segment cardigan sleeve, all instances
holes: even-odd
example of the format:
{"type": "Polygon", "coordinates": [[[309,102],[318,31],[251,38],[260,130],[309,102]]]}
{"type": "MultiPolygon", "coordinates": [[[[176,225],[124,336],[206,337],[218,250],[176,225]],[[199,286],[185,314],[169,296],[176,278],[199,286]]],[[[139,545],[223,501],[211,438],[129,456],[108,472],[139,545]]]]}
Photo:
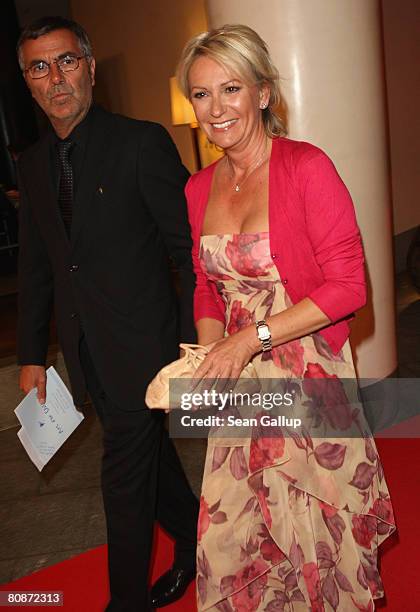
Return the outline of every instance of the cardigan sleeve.
{"type": "Polygon", "coordinates": [[[200,265],[199,255],[201,224],[202,214],[199,198],[198,186],[193,183],[197,181],[198,175],[193,175],[187,182],[185,189],[189,219],[192,231],[192,255],[193,267],[196,278],[196,285],[194,293],[194,318],[195,322],[203,318],[212,318],[225,323],[225,304],[218,294],[216,287],[208,278],[200,265]]]}
{"type": "Polygon", "coordinates": [[[306,224],[315,259],[323,274],[324,282],[307,296],[327,315],[333,323],[350,315],[366,304],[366,286],[364,268],[364,257],[360,234],[355,215],[354,207],[349,193],[328,156],[318,149],[310,159],[301,164],[299,181],[301,185],[306,217],[306,224]]]}

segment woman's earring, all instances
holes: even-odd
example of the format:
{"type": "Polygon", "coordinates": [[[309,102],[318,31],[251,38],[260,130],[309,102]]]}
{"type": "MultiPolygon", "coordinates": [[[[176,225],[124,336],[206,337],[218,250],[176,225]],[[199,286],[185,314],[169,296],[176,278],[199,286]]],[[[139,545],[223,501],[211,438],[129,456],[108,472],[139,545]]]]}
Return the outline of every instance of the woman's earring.
{"type": "Polygon", "coordinates": [[[264,102],[260,104],[260,109],[263,110],[267,108],[267,103],[264,102]]]}

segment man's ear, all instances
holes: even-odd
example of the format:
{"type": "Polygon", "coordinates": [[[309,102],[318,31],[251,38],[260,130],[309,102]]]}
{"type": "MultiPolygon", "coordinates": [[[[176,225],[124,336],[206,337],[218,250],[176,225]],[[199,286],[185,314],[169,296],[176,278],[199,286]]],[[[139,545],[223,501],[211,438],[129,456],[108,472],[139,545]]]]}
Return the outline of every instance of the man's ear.
{"type": "Polygon", "coordinates": [[[88,60],[89,70],[91,80],[92,88],[95,84],[95,77],[96,63],[94,58],[93,57],[88,60]]]}

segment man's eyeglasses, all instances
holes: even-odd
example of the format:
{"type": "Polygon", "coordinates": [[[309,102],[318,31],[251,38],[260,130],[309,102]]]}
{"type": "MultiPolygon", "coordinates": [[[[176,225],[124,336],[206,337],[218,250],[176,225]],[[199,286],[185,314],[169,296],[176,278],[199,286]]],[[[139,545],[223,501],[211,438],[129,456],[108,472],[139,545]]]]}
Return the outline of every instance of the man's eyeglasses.
{"type": "Polygon", "coordinates": [[[46,77],[49,73],[51,64],[55,63],[61,72],[64,73],[71,72],[77,70],[79,66],[79,60],[87,57],[85,56],[87,55],[77,56],[68,55],[63,57],[56,59],[49,63],[45,61],[41,61],[31,66],[23,72],[28,72],[32,79],[38,79],[46,77]]]}

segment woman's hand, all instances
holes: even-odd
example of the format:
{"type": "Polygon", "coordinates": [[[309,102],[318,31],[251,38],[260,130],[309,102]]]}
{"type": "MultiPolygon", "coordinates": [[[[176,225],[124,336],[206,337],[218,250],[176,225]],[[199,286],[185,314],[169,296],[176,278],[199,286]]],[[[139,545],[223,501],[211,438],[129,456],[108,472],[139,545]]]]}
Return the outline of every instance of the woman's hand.
{"type": "Polygon", "coordinates": [[[194,378],[199,380],[206,379],[216,380],[217,379],[237,379],[245,367],[259,348],[257,339],[255,329],[250,327],[218,341],[208,346],[212,347],[203,362],[195,372],[194,378]]]}

